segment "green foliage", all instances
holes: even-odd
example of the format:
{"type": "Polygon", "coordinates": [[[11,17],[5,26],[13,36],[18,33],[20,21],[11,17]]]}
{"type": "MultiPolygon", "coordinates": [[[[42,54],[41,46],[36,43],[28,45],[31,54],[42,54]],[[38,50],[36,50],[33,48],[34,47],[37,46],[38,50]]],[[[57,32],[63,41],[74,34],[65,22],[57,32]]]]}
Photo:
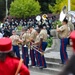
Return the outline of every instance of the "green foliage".
{"type": "MultiPolygon", "coordinates": [[[[43,13],[50,13],[48,12],[56,14],[54,13],[60,13],[64,5],[65,7],[65,5],[68,6],[68,0],[8,0],[8,9],[10,9],[9,11],[11,15],[11,16],[15,16],[24,18],[34,15],[40,14],[41,12],[40,11],[40,7],[42,12],[43,13]],[[11,4],[11,9],[10,7],[10,2],[11,4]],[[15,2],[12,2],[13,1],[15,2]]],[[[1,20],[5,17],[6,7],[5,2],[6,4],[6,0],[0,0],[0,20],[1,20]]],[[[75,11],[75,0],[70,0],[71,2],[71,10],[74,11],[75,11]]]]}
{"type": "Polygon", "coordinates": [[[39,5],[41,5],[41,9],[42,13],[47,13],[49,11],[48,7],[48,3],[47,2],[43,2],[39,5]]]}
{"type": "Polygon", "coordinates": [[[54,7],[49,4],[49,11],[53,13],[54,11],[54,7]]]}
{"type": "Polygon", "coordinates": [[[59,13],[61,9],[60,8],[60,2],[61,4],[62,0],[56,0],[56,2],[54,6],[53,6],[49,4],[49,10],[53,12],[51,13],[59,13]]]}
{"type": "MultiPolygon", "coordinates": [[[[66,6],[68,7],[68,0],[56,0],[56,2],[54,6],[49,5],[49,10],[53,12],[51,13],[60,13],[63,7],[66,6]]],[[[71,0],[71,10],[74,11],[75,11],[75,0],[71,0]]]]}
{"type": "Polygon", "coordinates": [[[71,10],[75,11],[75,0],[71,0],[71,10]]]}
{"type": "Polygon", "coordinates": [[[1,21],[0,24],[1,26],[1,21]]]}
{"type": "Polygon", "coordinates": [[[55,4],[55,0],[35,0],[38,1],[41,7],[41,12],[44,13],[49,13],[50,12],[51,14],[51,10],[49,10],[49,5],[48,7],[49,4],[53,6],[55,4]]]}
{"type": "Polygon", "coordinates": [[[17,29],[19,31],[21,31],[23,27],[22,26],[18,26],[17,29]]]}
{"type": "Polygon", "coordinates": [[[11,3],[10,12],[11,17],[12,16],[16,16],[18,18],[25,18],[33,16],[41,13],[40,10],[40,6],[38,1],[32,0],[13,0],[15,1],[11,3]]]}
{"type": "Polygon", "coordinates": [[[62,2],[64,0],[56,0],[56,4],[58,4],[62,2]]]}
{"type": "Polygon", "coordinates": [[[47,39],[48,45],[47,47],[51,47],[52,43],[52,37],[51,37],[47,39]]]}
{"type": "Polygon", "coordinates": [[[56,20],[56,21],[52,23],[54,29],[56,29],[57,24],[59,27],[62,25],[60,21],[58,20],[56,20]]]}

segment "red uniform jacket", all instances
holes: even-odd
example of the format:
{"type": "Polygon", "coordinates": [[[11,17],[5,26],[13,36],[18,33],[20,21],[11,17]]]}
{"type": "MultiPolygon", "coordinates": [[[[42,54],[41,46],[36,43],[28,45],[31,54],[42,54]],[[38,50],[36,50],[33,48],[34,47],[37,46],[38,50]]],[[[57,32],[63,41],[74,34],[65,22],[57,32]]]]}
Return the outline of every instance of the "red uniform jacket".
{"type": "MultiPolygon", "coordinates": [[[[15,73],[17,69],[19,62],[19,60],[15,58],[7,57],[5,61],[4,62],[0,61],[0,75],[15,75],[15,73]]],[[[20,71],[19,70],[20,75],[30,75],[28,68],[23,64],[22,65],[20,71]]]]}

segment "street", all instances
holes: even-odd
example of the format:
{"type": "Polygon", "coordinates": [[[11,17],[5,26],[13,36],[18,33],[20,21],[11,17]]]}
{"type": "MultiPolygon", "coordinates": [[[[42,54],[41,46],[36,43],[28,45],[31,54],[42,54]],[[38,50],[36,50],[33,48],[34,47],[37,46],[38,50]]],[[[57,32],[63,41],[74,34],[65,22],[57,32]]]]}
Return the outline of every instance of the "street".
{"type": "Polygon", "coordinates": [[[41,73],[30,71],[30,75],[50,75],[52,74],[47,74],[41,73]]]}

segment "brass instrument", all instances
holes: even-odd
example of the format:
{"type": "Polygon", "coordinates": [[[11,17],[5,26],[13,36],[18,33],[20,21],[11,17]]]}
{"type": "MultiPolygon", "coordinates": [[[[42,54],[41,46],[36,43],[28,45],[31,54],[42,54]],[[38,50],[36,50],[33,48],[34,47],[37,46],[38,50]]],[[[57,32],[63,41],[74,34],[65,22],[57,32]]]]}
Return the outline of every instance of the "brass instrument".
{"type": "Polygon", "coordinates": [[[39,47],[35,47],[34,45],[32,46],[31,47],[31,48],[38,52],[42,55],[44,55],[44,52],[42,52],[37,49],[39,47]]]}
{"type": "Polygon", "coordinates": [[[39,16],[36,16],[36,20],[39,21],[41,20],[41,16],[37,15],[39,16]]]}
{"type": "Polygon", "coordinates": [[[59,20],[62,22],[64,19],[65,18],[70,22],[72,22],[72,17],[75,16],[75,11],[67,11],[67,8],[68,7],[64,6],[60,14],[59,20]]]}
{"type": "Polygon", "coordinates": [[[43,14],[42,17],[43,20],[46,20],[48,16],[47,14],[43,14]]]}
{"type": "Polygon", "coordinates": [[[16,43],[16,45],[21,45],[22,43],[22,42],[18,40],[20,39],[15,38],[15,40],[14,40],[16,43]]]}
{"type": "Polygon", "coordinates": [[[69,21],[72,21],[72,17],[74,21],[75,19],[75,11],[68,11],[69,17],[69,21]]]}
{"type": "Polygon", "coordinates": [[[15,40],[16,44],[16,45],[20,45],[22,43],[18,40],[15,40]]]}
{"type": "Polygon", "coordinates": [[[21,45],[22,43],[18,41],[17,42],[16,41],[17,45],[21,45]]]}
{"type": "Polygon", "coordinates": [[[62,22],[66,17],[67,13],[67,8],[68,7],[64,6],[60,14],[59,20],[62,22]]]}

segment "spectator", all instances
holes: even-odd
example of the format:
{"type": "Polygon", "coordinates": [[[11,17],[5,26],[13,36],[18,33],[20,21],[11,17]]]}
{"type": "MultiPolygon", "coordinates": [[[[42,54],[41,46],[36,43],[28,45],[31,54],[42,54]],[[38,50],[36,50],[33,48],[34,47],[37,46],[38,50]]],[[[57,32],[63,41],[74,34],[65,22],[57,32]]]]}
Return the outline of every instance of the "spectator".
{"type": "MultiPolygon", "coordinates": [[[[19,64],[19,59],[15,58],[13,53],[12,50],[12,43],[10,38],[4,38],[6,37],[0,39],[0,75],[15,75],[16,72],[18,68],[19,64]]],[[[29,72],[29,71],[26,66],[22,63],[20,64],[21,66],[19,71],[20,75],[30,75],[29,72]]],[[[18,74],[17,73],[17,75],[18,75],[18,74]]]]}
{"type": "Polygon", "coordinates": [[[4,37],[3,36],[1,29],[0,30],[0,38],[4,37]]]}

